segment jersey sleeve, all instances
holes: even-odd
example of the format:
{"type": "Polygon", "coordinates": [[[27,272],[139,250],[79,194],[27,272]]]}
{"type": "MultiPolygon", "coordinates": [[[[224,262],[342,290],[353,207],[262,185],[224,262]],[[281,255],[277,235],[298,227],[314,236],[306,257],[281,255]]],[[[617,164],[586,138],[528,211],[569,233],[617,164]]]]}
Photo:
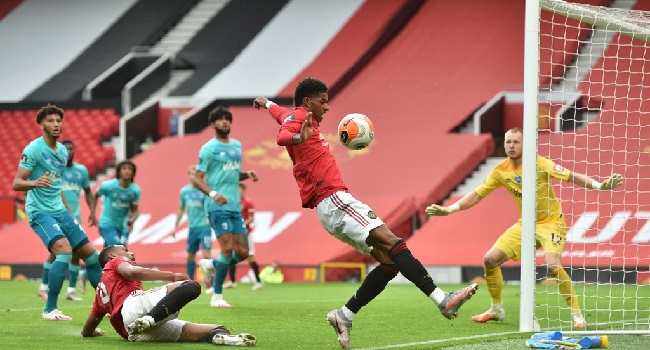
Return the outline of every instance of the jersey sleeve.
{"type": "Polygon", "coordinates": [[[106,194],[107,189],[108,185],[108,182],[103,182],[99,187],[97,190],[97,194],[98,196],[102,196],[106,194]]]}
{"type": "Polygon", "coordinates": [[[108,311],[105,307],[103,303],[101,302],[101,298],[99,294],[96,294],[93,303],[92,308],[90,314],[96,317],[101,317],[108,313],[108,311]]]}
{"type": "Polygon", "coordinates": [[[19,164],[19,166],[31,172],[34,168],[37,162],[37,154],[38,154],[32,146],[32,144],[29,145],[24,148],[19,164]]]}
{"type": "Polygon", "coordinates": [[[141,188],[138,186],[134,184],[134,190],[135,196],[132,203],[136,205],[138,205],[140,201],[141,193],[141,188]]]}
{"type": "Polygon", "coordinates": [[[548,173],[550,177],[558,179],[565,181],[569,181],[569,178],[571,174],[571,171],[558,164],[547,158],[541,157],[540,156],[538,166],[541,171],[548,173]]]}
{"type": "Polygon", "coordinates": [[[300,133],[301,128],[305,118],[294,111],[294,113],[290,114],[286,117],[282,123],[281,127],[277,136],[277,144],[280,146],[288,146],[293,145],[293,138],[295,134],[300,133]]]}
{"type": "Polygon", "coordinates": [[[273,104],[269,109],[269,113],[271,116],[277,123],[281,125],[282,124],[285,117],[288,114],[287,109],[276,104],[273,104]]]}
{"type": "Polygon", "coordinates": [[[89,178],[89,174],[87,169],[85,166],[81,165],[82,179],[82,188],[85,189],[89,189],[90,187],[89,178]]]}
{"type": "Polygon", "coordinates": [[[182,188],[179,194],[179,205],[184,208],[186,205],[184,195],[184,191],[182,188]]]}
{"type": "Polygon", "coordinates": [[[204,145],[201,149],[199,153],[199,156],[198,163],[196,166],[196,171],[200,171],[204,173],[205,173],[207,169],[207,165],[209,161],[211,156],[210,152],[206,146],[204,145]]]}
{"type": "Polygon", "coordinates": [[[499,182],[496,167],[490,173],[487,178],[485,182],[477,188],[476,188],[475,192],[482,198],[484,198],[496,189],[501,186],[500,182],[499,182]]]}

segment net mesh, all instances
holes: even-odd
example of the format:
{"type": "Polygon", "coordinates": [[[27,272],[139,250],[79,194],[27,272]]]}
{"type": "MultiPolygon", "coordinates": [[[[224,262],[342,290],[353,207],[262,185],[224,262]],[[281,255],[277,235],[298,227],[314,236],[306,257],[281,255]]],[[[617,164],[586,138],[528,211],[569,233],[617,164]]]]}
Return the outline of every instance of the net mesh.
{"type": "MultiPolygon", "coordinates": [[[[631,9],[596,6],[610,1],[583,1],[591,4],[568,3],[556,0],[541,0],[543,10],[540,16],[540,41],[539,130],[538,152],[564,167],[602,182],[615,172],[625,177],[624,185],[613,191],[588,190],[567,182],[555,183],[555,193],[561,201],[568,228],[562,263],[573,280],[580,307],[591,331],[650,331],[650,61],[650,45],[650,2],[640,2],[631,9]]],[[[540,273],[536,290],[536,317],[543,330],[575,329],[570,309],[555,280],[540,273]]],[[[543,264],[543,254],[538,250],[537,265],[543,264]]]]}

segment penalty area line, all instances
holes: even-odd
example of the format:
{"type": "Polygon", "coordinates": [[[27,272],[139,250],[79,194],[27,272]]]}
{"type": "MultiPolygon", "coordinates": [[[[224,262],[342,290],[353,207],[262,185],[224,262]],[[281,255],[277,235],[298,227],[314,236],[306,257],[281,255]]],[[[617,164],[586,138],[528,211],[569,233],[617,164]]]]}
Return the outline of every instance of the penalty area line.
{"type": "Polygon", "coordinates": [[[408,347],[413,346],[433,344],[446,342],[453,341],[458,341],[475,339],[488,338],[498,336],[508,335],[521,333],[523,332],[514,331],[510,332],[506,332],[496,333],[477,335],[462,337],[455,337],[443,339],[439,339],[419,342],[414,342],[398,344],[384,346],[359,349],[360,350],[374,350],[391,349],[408,347]]]}

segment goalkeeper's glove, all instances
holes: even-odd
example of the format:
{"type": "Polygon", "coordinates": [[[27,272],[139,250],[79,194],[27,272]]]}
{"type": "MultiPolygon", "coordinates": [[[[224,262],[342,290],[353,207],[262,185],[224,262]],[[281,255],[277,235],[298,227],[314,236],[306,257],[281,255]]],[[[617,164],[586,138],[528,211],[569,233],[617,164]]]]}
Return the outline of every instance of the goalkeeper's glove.
{"type": "Polygon", "coordinates": [[[617,187],[623,184],[623,176],[617,173],[614,173],[606,180],[601,184],[600,189],[601,190],[612,190],[617,187]]]}
{"type": "Polygon", "coordinates": [[[441,205],[432,204],[426,208],[426,211],[427,215],[432,216],[446,216],[454,212],[454,211],[446,207],[440,206],[441,205]]]}

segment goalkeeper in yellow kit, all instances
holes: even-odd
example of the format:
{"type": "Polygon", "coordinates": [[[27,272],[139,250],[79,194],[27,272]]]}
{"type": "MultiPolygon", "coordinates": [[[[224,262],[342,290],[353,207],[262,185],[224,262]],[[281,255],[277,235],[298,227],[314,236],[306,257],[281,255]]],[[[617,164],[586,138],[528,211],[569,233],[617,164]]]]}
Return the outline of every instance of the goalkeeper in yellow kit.
{"type": "MultiPolygon", "coordinates": [[[[468,209],[479,203],[486,196],[500,186],[506,188],[515,199],[520,213],[520,219],[503,233],[484,257],[484,267],[487,285],[491,298],[491,308],[485,312],[472,317],[473,321],[482,323],[492,320],[503,320],[505,316],[502,301],[503,279],[500,265],[511,259],[520,260],[522,224],[521,218],[522,198],[522,159],[523,137],[522,130],[517,128],[506,131],[504,145],[508,157],[495,167],[482,185],[453,204],[445,207],[433,204],[426,208],[427,215],[444,216],[460,210],[468,209]]],[[[583,328],[587,325],[581,311],[573,284],[569,276],[561,265],[561,258],[566,236],[566,225],[560,203],[555,194],[551,182],[552,178],[574,183],[580,187],[602,190],[611,190],[621,185],[624,178],[619,174],[613,174],[602,184],[585,175],[573,172],[544,157],[538,157],[537,188],[537,209],[536,242],[537,248],[542,248],[549,276],[558,280],[559,291],[572,311],[574,327],[583,328]]]]}

